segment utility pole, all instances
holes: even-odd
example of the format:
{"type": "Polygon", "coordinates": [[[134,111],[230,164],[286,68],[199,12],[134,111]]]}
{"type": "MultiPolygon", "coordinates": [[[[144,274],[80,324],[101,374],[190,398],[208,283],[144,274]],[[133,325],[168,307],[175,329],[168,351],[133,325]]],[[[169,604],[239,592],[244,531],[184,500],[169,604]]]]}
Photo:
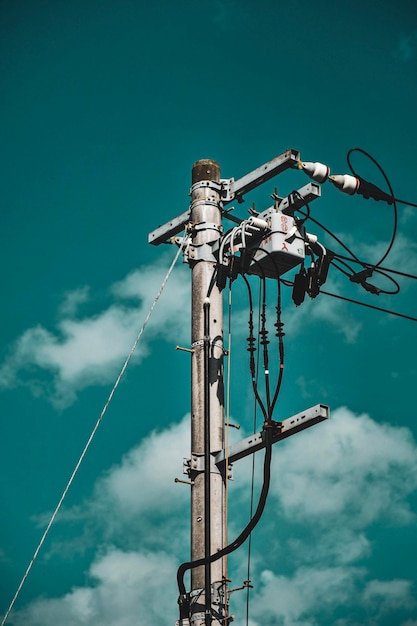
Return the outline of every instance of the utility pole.
{"type": "MultiPolygon", "coordinates": [[[[278,279],[280,275],[304,262],[305,249],[320,255],[318,270],[311,274],[306,290],[311,297],[318,292],[324,273],[325,248],[314,243],[318,240],[304,231],[300,234],[297,223],[293,216],[294,211],[320,197],[320,187],[312,182],[282,199],[275,195],[274,206],[245,220],[226,214],[236,225],[231,233],[223,234],[222,217],[225,213],[224,206],[235,199],[241,202],[244,194],[289,168],[300,168],[300,155],[295,149],[287,151],[238,180],[220,178],[220,167],[216,161],[205,159],[197,161],[192,168],[191,204],[189,210],[149,233],[148,242],[154,245],[171,242],[184,246],[184,258],[192,271],[192,315],[191,348],[186,350],[192,352],[191,411],[191,457],[184,463],[189,482],[191,489],[191,561],[180,566],[178,572],[180,618],[176,626],[227,626],[234,619],[229,614],[227,555],[242,545],[262,514],[267,492],[262,504],[241,534],[228,545],[227,531],[226,500],[229,464],[264,448],[270,460],[271,445],[328,418],[330,409],[322,403],[277,423],[272,418],[272,409],[265,422],[263,430],[226,449],[225,444],[223,365],[224,358],[222,284],[218,271],[228,272],[228,260],[235,255],[235,249],[245,252],[247,265],[241,267],[240,272],[278,279]],[[189,593],[185,590],[184,573],[191,571],[191,587],[189,593]],[[186,228],[186,238],[174,237],[186,228]]],[[[311,164],[302,164],[306,171],[311,164]]]]}
{"type": "MultiPolygon", "coordinates": [[[[216,284],[212,284],[216,263],[212,251],[213,243],[220,238],[222,231],[222,220],[219,189],[220,169],[218,164],[211,160],[200,160],[193,165],[192,174],[190,218],[192,236],[188,253],[192,276],[192,399],[191,422],[191,473],[192,480],[191,495],[191,561],[206,558],[223,548],[226,535],[227,522],[225,518],[225,474],[224,463],[220,470],[215,464],[212,453],[221,450],[224,446],[223,334],[223,318],[222,295],[216,284]]],[[[226,558],[191,569],[190,622],[191,626],[202,626],[206,624],[224,625],[227,607],[227,597],[225,577],[227,566],[226,558]]]]}

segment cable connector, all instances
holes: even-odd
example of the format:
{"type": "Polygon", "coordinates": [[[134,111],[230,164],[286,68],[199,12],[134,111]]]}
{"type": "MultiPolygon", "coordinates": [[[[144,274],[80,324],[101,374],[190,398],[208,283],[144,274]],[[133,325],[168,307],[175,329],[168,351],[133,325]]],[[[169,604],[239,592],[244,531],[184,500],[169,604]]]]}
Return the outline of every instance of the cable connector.
{"type": "Polygon", "coordinates": [[[360,284],[365,290],[375,295],[380,295],[381,289],[367,282],[366,283],[366,278],[372,277],[373,273],[372,268],[365,268],[365,269],[357,273],[350,276],[350,281],[354,283],[360,284]]]}
{"type": "Polygon", "coordinates": [[[395,199],[389,194],[388,194],[372,183],[358,176],[344,175],[334,175],[329,178],[336,187],[345,193],[352,195],[356,193],[362,195],[366,200],[371,198],[377,201],[380,200],[392,205],[395,199]]]}
{"type": "Polygon", "coordinates": [[[324,182],[328,179],[330,172],[330,168],[326,165],[319,162],[301,162],[300,160],[298,167],[304,171],[311,179],[319,183],[324,182]]]}

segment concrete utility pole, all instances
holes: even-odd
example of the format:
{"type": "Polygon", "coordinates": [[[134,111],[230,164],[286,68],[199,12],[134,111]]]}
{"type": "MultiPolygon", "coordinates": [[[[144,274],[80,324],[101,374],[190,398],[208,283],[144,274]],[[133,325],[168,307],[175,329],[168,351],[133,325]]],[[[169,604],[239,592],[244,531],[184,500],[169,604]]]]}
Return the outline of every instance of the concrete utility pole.
{"type": "MultiPolygon", "coordinates": [[[[243,250],[248,253],[249,265],[239,271],[274,279],[304,262],[305,248],[317,241],[316,237],[298,231],[293,215],[295,210],[320,197],[320,187],[313,182],[283,198],[276,197],[273,206],[244,220],[228,214],[229,219],[239,226],[223,236],[222,215],[225,205],[236,199],[239,203],[246,193],[289,168],[300,168],[300,157],[298,151],[290,149],[237,180],[233,178],[220,179],[220,168],[217,162],[207,159],[196,161],[192,170],[191,204],[188,210],[150,233],[148,239],[150,244],[174,243],[184,245],[184,258],[192,271],[192,317],[191,348],[192,360],[191,456],[184,468],[190,480],[185,482],[191,483],[191,561],[180,565],[177,575],[180,615],[177,626],[226,626],[230,623],[227,555],[243,544],[261,517],[270,480],[264,478],[264,486],[257,510],[242,532],[228,545],[227,533],[226,500],[229,464],[263,449],[270,463],[271,443],[276,443],[329,417],[329,407],[319,404],[280,422],[272,420],[273,406],[265,419],[264,430],[226,448],[225,441],[223,373],[223,311],[221,287],[222,281],[216,271],[220,267],[227,272],[227,262],[236,251],[243,250]],[[187,571],[191,571],[191,590],[186,592],[184,576],[187,571]],[[174,237],[185,228],[187,232],[186,239],[174,237]]],[[[314,180],[323,180],[322,172],[315,173],[318,164],[302,163],[308,175],[311,167],[314,180]]],[[[317,282],[323,276],[315,273],[317,282]]],[[[319,246],[319,254],[326,250],[319,246]]]]}
{"type": "MultiPolygon", "coordinates": [[[[194,164],[192,172],[191,205],[190,221],[192,226],[192,236],[189,252],[189,261],[192,271],[192,368],[191,467],[202,471],[192,471],[193,480],[191,499],[191,561],[206,558],[223,548],[226,535],[227,521],[225,517],[225,465],[221,470],[215,465],[213,452],[220,451],[224,446],[223,337],[223,318],[222,295],[216,284],[212,284],[216,262],[211,253],[212,242],[220,238],[222,229],[220,204],[219,185],[213,186],[212,181],[220,183],[220,169],[218,164],[211,160],[200,160],[194,164]]],[[[197,626],[208,624],[224,626],[227,608],[227,593],[226,586],[227,556],[213,563],[191,569],[191,584],[190,625],[197,626]]]]}

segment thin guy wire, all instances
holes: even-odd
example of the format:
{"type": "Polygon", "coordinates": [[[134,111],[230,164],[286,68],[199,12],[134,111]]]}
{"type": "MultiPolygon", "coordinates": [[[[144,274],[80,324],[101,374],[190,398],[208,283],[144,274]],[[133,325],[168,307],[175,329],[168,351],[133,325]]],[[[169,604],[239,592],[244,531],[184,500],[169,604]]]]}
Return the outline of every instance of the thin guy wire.
{"type": "Polygon", "coordinates": [[[36,549],[11,602],[0,625],[4,626],[11,612],[36,559],[44,543],[52,525],[72,484],[74,479],[104,416],[119,384],[131,359],[157,303],[161,295],[172,272],[186,241],[185,237],[182,244],[179,248],[154,300],[121,370],[112,389],[97,421],[91,433],[58,503],[36,549]]]}

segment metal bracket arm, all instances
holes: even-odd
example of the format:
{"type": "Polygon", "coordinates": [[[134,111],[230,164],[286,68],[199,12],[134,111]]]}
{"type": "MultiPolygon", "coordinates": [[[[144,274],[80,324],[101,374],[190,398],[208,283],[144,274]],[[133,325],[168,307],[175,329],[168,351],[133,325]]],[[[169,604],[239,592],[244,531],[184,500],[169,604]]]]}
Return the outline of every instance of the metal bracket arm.
{"type": "Polygon", "coordinates": [[[287,197],[283,198],[279,204],[278,208],[283,214],[290,215],[307,204],[321,196],[321,187],[314,183],[309,183],[297,191],[290,194],[287,197]]]}
{"type": "MultiPolygon", "coordinates": [[[[273,444],[329,418],[330,416],[330,410],[328,406],[322,404],[318,404],[281,422],[277,422],[273,436],[273,444]]],[[[231,446],[228,451],[222,450],[216,454],[214,461],[217,465],[224,464],[227,458],[228,463],[232,463],[258,451],[265,447],[265,439],[264,430],[251,436],[231,446]]]]}
{"type": "Polygon", "coordinates": [[[242,196],[273,177],[290,168],[295,168],[300,160],[300,154],[298,150],[290,149],[263,165],[252,171],[236,181],[233,178],[220,181],[223,183],[222,200],[225,205],[236,198],[242,202],[242,196]]]}
{"type": "Polygon", "coordinates": [[[167,242],[170,238],[174,236],[183,230],[185,226],[185,224],[189,222],[190,216],[190,209],[178,216],[174,218],[168,222],[160,226],[153,231],[148,235],[148,243],[154,245],[158,245],[167,242]]]}
{"type": "MultiPolygon", "coordinates": [[[[200,181],[197,185],[208,187],[220,192],[221,198],[224,205],[236,199],[242,201],[243,195],[275,176],[290,168],[296,168],[301,156],[298,150],[290,149],[239,179],[235,181],[234,178],[226,179],[222,179],[219,184],[214,181],[200,181]]],[[[148,242],[153,245],[158,245],[166,242],[181,231],[189,221],[190,217],[190,208],[187,211],[160,226],[148,235],[148,242]]],[[[230,219],[234,220],[230,215],[230,219]]]]}

